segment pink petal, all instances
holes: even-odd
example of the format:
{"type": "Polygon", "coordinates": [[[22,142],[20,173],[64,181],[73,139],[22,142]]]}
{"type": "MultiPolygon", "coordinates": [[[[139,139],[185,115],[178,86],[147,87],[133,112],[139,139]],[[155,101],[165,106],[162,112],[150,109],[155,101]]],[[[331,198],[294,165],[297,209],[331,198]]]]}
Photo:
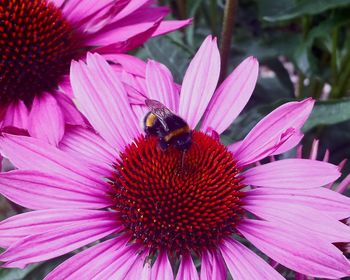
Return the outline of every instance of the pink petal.
{"type": "Polygon", "coordinates": [[[67,208],[103,208],[111,205],[113,202],[106,193],[102,193],[99,188],[84,185],[77,182],[55,174],[55,175],[45,173],[38,171],[33,171],[17,170],[4,173],[0,173],[0,193],[12,201],[27,208],[34,209],[42,209],[59,208],[63,209],[67,208]]]}
{"type": "Polygon", "coordinates": [[[180,20],[166,21],[162,21],[156,30],[152,35],[152,37],[158,36],[174,31],[182,28],[191,24],[192,23],[192,19],[187,19],[185,20],[180,20]]]}
{"type": "Polygon", "coordinates": [[[174,277],[171,265],[166,252],[165,251],[161,251],[151,269],[151,275],[150,279],[155,280],[172,280],[175,278],[174,277]]]}
{"type": "Polygon", "coordinates": [[[216,91],[208,106],[201,126],[201,130],[205,131],[210,127],[215,130],[220,134],[229,127],[229,126],[241,112],[252,95],[257,80],[259,67],[258,61],[253,57],[249,57],[242,62],[226,79],[216,91]]]}
{"type": "Polygon", "coordinates": [[[341,175],[336,166],[325,162],[305,159],[285,159],[250,168],[242,174],[244,178],[242,183],[246,185],[252,185],[261,187],[280,188],[313,188],[322,186],[334,181],[341,175]]]}
{"type": "Polygon", "coordinates": [[[293,270],[303,274],[315,277],[334,278],[348,276],[350,272],[350,263],[336,247],[327,241],[321,239],[316,235],[310,235],[309,231],[303,231],[293,227],[286,227],[277,222],[273,222],[252,220],[243,220],[238,224],[237,228],[253,245],[277,262],[293,270]]]}
{"type": "Polygon", "coordinates": [[[73,98],[73,94],[69,75],[63,75],[60,82],[58,86],[58,93],[62,93],[66,95],[67,97],[72,98],[73,98]]]}
{"type": "Polygon", "coordinates": [[[72,225],[63,226],[41,234],[31,235],[19,240],[10,247],[2,254],[0,256],[0,260],[6,262],[5,267],[15,267],[22,268],[29,264],[46,260],[65,254],[107,236],[122,229],[118,221],[118,216],[116,213],[108,212],[104,212],[104,217],[92,222],[86,221],[76,222],[72,225]]]}
{"type": "MultiPolygon", "coordinates": [[[[158,27],[160,23],[168,12],[168,8],[146,7],[142,7],[126,17],[121,20],[114,21],[114,22],[106,26],[98,32],[90,35],[85,41],[85,44],[89,45],[98,46],[104,46],[112,44],[119,42],[124,42],[133,38],[140,38],[140,34],[147,34],[137,45],[141,44],[151,37],[154,32],[158,27]]],[[[120,15],[121,13],[117,14],[120,15]]],[[[128,48],[131,49],[132,47],[128,48]]]]}
{"type": "MultiPolygon", "coordinates": [[[[150,277],[150,273],[151,273],[150,269],[149,250],[144,250],[140,253],[135,251],[134,252],[132,256],[133,257],[137,256],[133,263],[127,268],[128,272],[123,276],[125,280],[132,280],[136,279],[145,280],[151,280],[150,277]]],[[[118,280],[121,278],[117,275],[113,274],[111,278],[105,280],[113,279],[118,280]]]]}
{"type": "Polygon", "coordinates": [[[225,264],[221,255],[217,253],[212,253],[206,250],[204,250],[202,254],[200,277],[201,280],[210,280],[214,279],[219,280],[226,280],[227,276],[225,264]]]}
{"type": "Polygon", "coordinates": [[[63,227],[76,224],[76,222],[81,223],[87,221],[93,223],[104,218],[106,212],[102,211],[80,209],[78,212],[71,209],[51,209],[49,210],[45,210],[33,211],[11,217],[5,220],[0,223],[0,245],[3,247],[8,247],[18,240],[30,235],[37,235],[63,227]]]}
{"type": "Polygon", "coordinates": [[[75,127],[67,127],[66,132],[59,146],[59,149],[73,156],[74,157],[84,161],[88,164],[90,170],[93,170],[102,177],[106,177],[110,176],[113,169],[113,164],[117,159],[119,157],[118,152],[114,149],[98,135],[88,129],[83,128],[74,126],[75,127]]]}
{"type": "Polygon", "coordinates": [[[300,230],[310,231],[310,234],[317,235],[322,239],[327,240],[331,243],[340,242],[350,242],[350,227],[341,222],[338,221],[334,218],[312,208],[297,204],[293,205],[284,203],[284,201],[278,202],[274,202],[262,200],[244,200],[244,204],[242,207],[246,210],[265,220],[272,221],[276,221],[281,223],[285,223],[287,227],[299,227],[300,230]]]}
{"type": "Polygon", "coordinates": [[[199,280],[199,277],[195,266],[193,262],[192,257],[188,254],[186,254],[182,256],[179,269],[175,280],[199,280]]]}
{"type": "Polygon", "coordinates": [[[134,268],[139,271],[137,266],[139,266],[139,261],[141,257],[144,262],[144,258],[143,254],[139,254],[136,250],[140,247],[132,246],[125,246],[120,250],[109,255],[104,258],[105,262],[112,261],[110,265],[104,267],[95,275],[95,279],[104,280],[116,280],[123,279],[127,280],[140,279],[140,277],[132,278],[127,277],[134,268]]]}
{"type": "Polygon", "coordinates": [[[120,0],[118,1],[113,1],[112,6],[108,7],[104,9],[101,9],[92,15],[90,17],[87,21],[86,18],[84,21],[79,24],[79,29],[84,33],[96,33],[109,24],[113,23],[115,21],[115,17],[129,4],[131,0],[120,0]]]}
{"type": "Polygon", "coordinates": [[[25,129],[25,131],[28,127],[28,123],[29,113],[27,108],[23,101],[20,100],[16,102],[12,102],[7,108],[7,110],[4,115],[2,127],[8,127],[6,126],[15,127],[21,129],[25,129]]]}
{"type": "Polygon", "coordinates": [[[296,131],[296,132],[274,151],[271,155],[278,155],[286,152],[298,145],[304,136],[304,134],[300,131],[296,131]]]}
{"type": "Polygon", "coordinates": [[[67,124],[74,125],[86,126],[86,122],[81,114],[68,96],[63,93],[59,93],[55,96],[58,104],[62,112],[64,118],[64,122],[67,124]]]}
{"type": "Polygon", "coordinates": [[[220,71],[220,55],[217,47],[216,38],[212,38],[212,36],[208,36],[203,43],[192,60],[186,72],[181,90],[180,98],[179,115],[188,121],[190,127],[195,128],[207,107],[210,100],[211,99],[217,85],[220,71]]]}
{"type": "Polygon", "coordinates": [[[128,73],[142,77],[145,77],[146,73],[146,63],[140,59],[136,57],[126,54],[105,54],[103,55],[108,61],[112,61],[115,64],[119,65],[128,73]]]}
{"type": "Polygon", "coordinates": [[[349,188],[350,184],[350,174],[348,174],[339,184],[336,188],[335,190],[339,193],[345,193],[348,188],[349,188]]]}
{"type": "Polygon", "coordinates": [[[159,101],[162,103],[172,111],[177,112],[179,101],[179,96],[176,89],[171,72],[162,64],[152,60],[149,60],[147,64],[146,71],[146,78],[147,92],[150,99],[154,99],[159,101]]]}
{"type": "Polygon", "coordinates": [[[121,151],[136,138],[141,130],[138,122],[134,117],[133,113],[127,99],[127,95],[123,86],[114,73],[112,68],[108,64],[102,57],[96,54],[88,54],[87,65],[82,62],[72,62],[71,69],[71,81],[74,93],[81,110],[98,133],[105,139],[107,143],[121,151]]]}
{"type": "Polygon", "coordinates": [[[101,0],[96,2],[89,0],[70,0],[66,1],[62,11],[65,17],[70,23],[70,24],[75,25],[76,28],[79,27],[79,23],[90,17],[94,14],[100,13],[102,9],[106,12],[111,8],[115,1],[113,0],[101,0]]]}
{"type": "Polygon", "coordinates": [[[117,255],[126,246],[127,238],[121,236],[101,243],[83,251],[70,258],[57,267],[45,277],[45,280],[63,279],[70,280],[76,279],[80,279],[87,276],[91,279],[101,270],[110,265],[112,260],[111,256],[117,255]]]}
{"type": "Polygon", "coordinates": [[[103,193],[107,190],[108,183],[103,182],[101,178],[96,178],[85,163],[74,158],[68,154],[41,140],[30,137],[5,134],[0,139],[0,148],[1,154],[9,159],[17,168],[27,170],[34,170],[43,172],[54,173],[83,185],[94,188],[103,193]]]}
{"type": "Polygon", "coordinates": [[[295,134],[299,134],[299,130],[303,125],[311,112],[314,102],[315,101],[309,98],[299,102],[290,102],[283,105],[276,109],[260,121],[250,132],[245,138],[240,146],[234,155],[240,166],[246,165],[260,160],[272,154],[286,142],[291,137],[295,134]]]}
{"type": "MultiPolygon", "coordinates": [[[[144,5],[138,5],[137,9],[134,9],[131,14],[129,9],[129,15],[122,17],[125,13],[132,4],[131,3],[113,19],[115,24],[122,26],[131,25],[136,23],[147,22],[155,22],[164,17],[169,13],[169,8],[165,6],[159,7],[156,6],[150,1],[144,5]]],[[[145,0],[138,0],[139,4],[143,4],[141,3],[145,0]]],[[[136,2],[135,0],[130,2],[136,2]]]]}
{"type": "Polygon", "coordinates": [[[42,95],[35,97],[32,106],[29,117],[28,126],[28,130],[30,135],[37,138],[42,139],[53,145],[57,145],[62,138],[64,133],[64,119],[63,114],[55,98],[51,94],[47,93],[43,93],[42,95]]]}
{"type": "Polygon", "coordinates": [[[253,204],[262,203],[268,203],[272,205],[281,201],[288,207],[290,205],[301,205],[313,208],[338,220],[341,220],[350,217],[350,198],[325,188],[303,189],[281,189],[263,188],[259,188],[247,192],[244,199],[245,203],[253,204]]]}
{"type": "Polygon", "coordinates": [[[136,1],[130,1],[126,7],[114,18],[114,21],[119,21],[129,15],[130,15],[136,11],[137,11],[142,8],[150,6],[152,3],[148,0],[140,0],[136,1]]]}
{"type": "Polygon", "coordinates": [[[233,279],[237,280],[258,279],[264,279],[275,280],[273,279],[283,280],[284,278],[261,258],[256,254],[243,245],[237,241],[228,237],[220,247],[222,255],[231,274],[233,279]]]}

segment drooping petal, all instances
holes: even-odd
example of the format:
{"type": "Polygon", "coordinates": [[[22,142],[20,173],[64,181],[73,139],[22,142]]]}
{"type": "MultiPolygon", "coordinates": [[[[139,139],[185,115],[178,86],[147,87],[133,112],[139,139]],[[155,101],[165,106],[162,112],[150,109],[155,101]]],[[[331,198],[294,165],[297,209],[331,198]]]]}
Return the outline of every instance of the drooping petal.
{"type": "Polygon", "coordinates": [[[141,44],[151,37],[163,19],[168,13],[169,9],[165,7],[146,6],[147,5],[138,9],[121,20],[115,20],[126,10],[124,9],[106,26],[98,31],[99,32],[89,34],[84,43],[88,45],[97,46],[108,46],[117,43],[124,45],[125,49],[130,49],[140,45],[141,44]],[[132,45],[130,46],[125,46],[126,45],[132,45]]]}
{"type": "Polygon", "coordinates": [[[350,271],[350,263],[337,248],[326,240],[320,239],[317,235],[312,235],[307,231],[302,231],[297,228],[289,226],[284,226],[280,223],[267,221],[249,220],[242,220],[236,227],[243,235],[247,239],[257,248],[277,262],[293,270],[310,276],[324,278],[341,278],[349,275],[350,271]]]}
{"type": "Polygon", "coordinates": [[[20,101],[13,102],[8,106],[5,114],[4,115],[3,121],[1,126],[4,127],[10,126],[11,127],[15,127],[21,129],[27,129],[28,127],[28,123],[29,113],[27,108],[23,101],[19,100],[20,101]]]}
{"type": "Polygon", "coordinates": [[[179,115],[183,117],[188,123],[191,128],[195,128],[204,113],[217,85],[220,71],[220,56],[215,37],[208,36],[202,44],[200,48],[191,62],[186,72],[181,89],[179,111],[179,115]]]}
{"type": "Polygon", "coordinates": [[[45,280],[63,279],[70,280],[76,279],[80,279],[85,276],[89,276],[91,280],[101,270],[110,265],[114,256],[120,254],[123,250],[126,245],[127,240],[124,236],[120,236],[101,243],[83,251],[70,258],[57,267],[45,277],[45,280]]]}
{"type": "Polygon", "coordinates": [[[299,131],[305,122],[312,110],[314,102],[315,101],[309,98],[300,102],[290,102],[280,106],[260,121],[250,132],[244,139],[237,150],[235,152],[234,156],[238,161],[238,165],[243,166],[258,161],[272,154],[294,135],[300,133],[299,131]]]}
{"type": "Polygon", "coordinates": [[[64,151],[75,157],[80,159],[84,161],[88,164],[89,168],[94,170],[98,174],[102,177],[108,177],[111,173],[113,169],[113,164],[119,156],[117,150],[113,148],[99,136],[90,130],[85,128],[79,127],[67,127],[66,132],[59,146],[60,150],[64,151]]]}
{"type": "Polygon", "coordinates": [[[158,36],[174,31],[182,28],[192,23],[192,19],[185,19],[187,20],[182,20],[166,21],[162,21],[159,25],[155,31],[152,35],[152,37],[158,36]]]}
{"type": "Polygon", "coordinates": [[[205,131],[210,127],[215,130],[220,134],[231,124],[244,108],[252,94],[258,77],[258,61],[253,57],[249,57],[242,62],[226,79],[221,85],[215,93],[209,104],[201,126],[201,130],[205,131]]]}
{"type": "MultiPolygon", "coordinates": [[[[143,24],[143,28],[144,30],[129,38],[122,41],[115,42],[115,41],[112,42],[113,39],[115,34],[107,34],[111,36],[108,37],[103,39],[110,39],[111,43],[109,45],[106,41],[106,45],[95,49],[95,51],[102,54],[105,53],[116,53],[127,52],[140,46],[151,37],[151,36],[155,30],[163,19],[164,18],[160,18],[159,20],[151,24],[147,23],[143,24]]],[[[137,31],[138,26],[134,27],[137,31]]]]}
{"type": "Polygon", "coordinates": [[[227,275],[226,271],[225,264],[221,255],[217,253],[212,253],[206,250],[202,252],[202,254],[200,277],[201,280],[209,280],[213,279],[220,280],[226,280],[227,275]]]}
{"type": "Polygon", "coordinates": [[[28,130],[30,135],[37,138],[42,139],[53,145],[57,146],[59,142],[62,138],[64,133],[64,117],[60,107],[57,102],[54,96],[48,93],[44,93],[41,95],[35,97],[33,102],[29,116],[28,125],[28,130]]]}
{"type": "Polygon", "coordinates": [[[195,266],[193,262],[192,257],[188,254],[186,254],[182,256],[179,269],[176,278],[176,280],[199,280],[199,277],[195,266]]]}
{"type": "Polygon", "coordinates": [[[284,278],[261,258],[256,254],[237,241],[233,239],[227,238],[224,243],[220,246],[221,252],[227,266],[234,280],[256,279],[283,280],[284,278]]]}
{"type": "Polygon", "coordinates": [[[265,220],[272,221],[276,221],[281,223],[285,223],[291,227],[299,227],[299,231],[310,231],[310,234],[319,236],[319,237],[332,243],[339,242],[350,242],[350,227],[341,222],[338,221],[332,217],[314,209],[306,206],[295,204],[287,204],[282,201],[280,202],[275,202],[260,200],[246,200],[243,198],[244,203],[242,207],[246,210],[265,220]]]}
{"type": "Polygon", "coordinates": [[[99,134],[112,146],[122,151],[125,146],[132,142],[134,138],[138,135],[140,129],[128,102],[126,92],[121,83],[117,78],[113,70],[103,58],[96,54],[88,54],[87,65],[82,62],[72,62],[71,69],[71,81],[75,97],[82,112],[87,118],[99,134]]]}
{"type": "Polygon", "coordinates": [[[283,201],[286,206],[293,205],[301,205],[309,207],[340,220],[350,217],[350,198],[325,188],[303,189],[287,189],[265,188],[259,188],[246,192],[244,199],[245,203],[253,204],[262,203],[267,203],[273,205],[274,203],[283,201]]]}
{"type": "Polygon", "coordinates": [[[44,173],[39,171],[16,170],[4,173],[0,173],[0,193],[12,201],[29,209],[48,209],[55,208],[59,209],[72,208],[87,208],[91,209],[109,207],[112,203],[112,201],[107,194],[102,192],[99,188],[94,188],[55,174],[44,173]]]}
{"type": "Polygon", "coordinates": [[[60,107],[61,110],[63,115],[65,124],[73,125],[77,125],[87,127],[86,122],[82,115],[77,109],[73,102],[72,103],[72,99],[65,94],[63,93],[57,93],[55,96],[57,102],[60,107]]]}
{"type": "Polygon", "coordinates": [[[156,260],[151,269],[151,278],[149,279],[156,280],[172,280],[175,278],[174,277],[171,265],[166,252],[162,250],[159,254],[156,260]]]}
{"type": "Polygon", "coordinates": [[[77,222],[80,223],[87,221],[91,223],[98,221],[105,216],[105,211],[87,210],[81,209],[77,212],[74,208],[69,210],[67,206],[66,209],[56,209],[32,211],[22,214],[16,215],[5,220],[0,223],[0,246],[7,248],[15,242],[27,236],[40,234],[57,229],[64,226],[73,225],[77,222]]]}
{"type": "Polygon", "coordinates": [[[172,75],[170,71],[162,64],[152,60],[149,60],[147,64],[146,71],[146,76],[147,92],[150,99],[154,99],[161,102],[173,112],[177,112],[179,101],[179,96],[176,90],[172,75]]]}
{"type": "Polygon", "coordinates": [[[30,137],[5,134],[1,137],[0,137],[0,148],[1,154],[9,159],[17,168],[25,170],[34,170],[38,171],[58,174],[66,178],[95,189],[99,190],[104,193],[107,188],[107,184],[100,178],[96,178],[93,172],[89,170],[87,165],[71,156],[67,153],[60,150],[42,140],[30,137]]]}
{"type": "Polygon", "coordinates": [[[104,211],[104,216],[93,222],[85,221],[80,222],[76,221],[73,225],[69,225],[54,229],[48,232],[35,235],[31,235],[19,240],[7,249],[4,253],[0,255],[0,260],[7,263],[3,267],[15,267],[22,268],[31,263],[43,261],[65,254],[97,240],[117,231],[121,230],[121,226],[118,220],[118,214],[104,211]]]}
{"type": "Polygon", "coordinates": [[[278,188],[290,188],[292,189],[297,188],[301,189],[306,188],[313,188],[323,186],[331,182],[333,182],[341,175],[336,166],[327,162],[317,161],[306,159],[284,159],[251,168],[243,173],[243,183],[247,185],[252,185],[261,187],[278,188]]]}

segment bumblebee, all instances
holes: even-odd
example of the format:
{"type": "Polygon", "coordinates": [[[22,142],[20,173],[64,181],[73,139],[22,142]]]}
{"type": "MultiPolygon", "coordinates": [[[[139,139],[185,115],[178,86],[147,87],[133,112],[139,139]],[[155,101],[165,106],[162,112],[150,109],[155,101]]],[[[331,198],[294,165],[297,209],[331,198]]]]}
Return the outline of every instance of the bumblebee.
{"type": "Polygon", "coordinates": [[[158,137],[159,144],[160,148],[164,150],[171,146],[172,146],[179,150],[184,151],[188,150],[192,143],[192,132],[185,120],[171,112],[166,106],[156,100],[146,99],[145,104],[149,108],[150,112],[147,113],[144,119],[144,130],[147,136],[154,136],[158,137]]]}

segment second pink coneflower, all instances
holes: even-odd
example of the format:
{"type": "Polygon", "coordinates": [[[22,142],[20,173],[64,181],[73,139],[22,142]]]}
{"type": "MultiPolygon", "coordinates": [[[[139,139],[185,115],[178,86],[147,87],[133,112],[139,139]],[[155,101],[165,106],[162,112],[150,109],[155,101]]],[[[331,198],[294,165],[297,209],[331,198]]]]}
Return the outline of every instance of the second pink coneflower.
{"type": "Polygon", "coordinates": [[[83,119],[75,109],[70,99],[71,95],[71,89],[68,75],[71,60],[85,57],[87,50],[103,53],[120,53],[139,46],[151,37],[172,31],[188,24],[190,21],[162,21],[168,12],[167,8],[153,6],[151,1],[131,0],[116,1],[112,0],[91,1],[61,0],[50,1],[42,0],[1,0],[0,5],[0,128],[14,127],[28,131],[31,136],[41,138],[53,144],[58,144],[63,135],[65,124],[83,124],[83,119]]]}

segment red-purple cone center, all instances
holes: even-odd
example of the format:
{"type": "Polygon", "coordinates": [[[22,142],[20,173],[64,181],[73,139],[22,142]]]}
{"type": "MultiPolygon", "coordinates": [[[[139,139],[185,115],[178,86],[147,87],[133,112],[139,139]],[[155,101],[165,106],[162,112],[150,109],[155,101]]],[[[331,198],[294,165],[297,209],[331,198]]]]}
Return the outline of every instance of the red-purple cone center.
{"type": "Polygon", "coordinates": [[[53,3],[42,0],[0,0],[0,104],[8,103],[19,99],[24,101],[25,103],[30,104],[34,97],[45,91],[51,91],[56,88],[63,74],[69,74],[69,68],[70,62],[76,53],[78,48],[77,41],[72,28],[68,22],[63,18],[60,10],[53,3]]]}
{"type": "Polygon", "coordinates": [[[242,187],[234,159],[224,146],[212,138],[200,132],[193,132],[193,143],[190,149],[184,153],[172,147],[164,151],[159,148],[156,138],[145,139],[143,136],[138,139],[126,149],[116,167],[116,171],[112,181],[115,192],[115,209],[120,212],[125,227],[132,235],[134,240],[154,250],[163,249],[180,254],[187,252],[195,252],[199,253],[204,249],[210,249],[216,247],[221,240],[234,232],[235,225],[241,213],[241,200],[242,192],[239,191],[242,187]]]}

